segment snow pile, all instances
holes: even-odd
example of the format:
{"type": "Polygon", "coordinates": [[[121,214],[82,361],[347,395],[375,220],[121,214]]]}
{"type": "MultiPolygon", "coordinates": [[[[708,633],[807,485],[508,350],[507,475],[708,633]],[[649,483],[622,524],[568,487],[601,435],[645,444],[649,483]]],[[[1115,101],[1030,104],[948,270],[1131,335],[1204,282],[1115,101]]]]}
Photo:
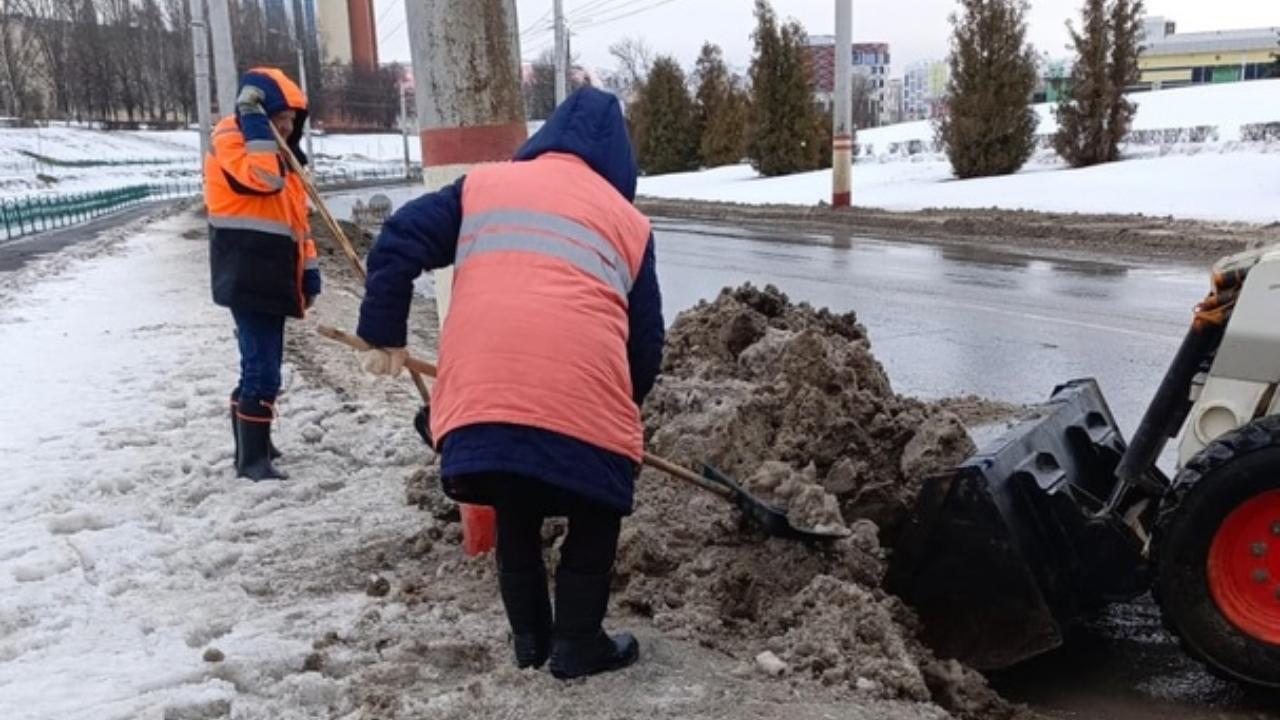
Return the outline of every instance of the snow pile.
{"type": "Polygon", "coordinates": [[[1000,717],[1014,714],[973,674],[964,681],[977,686],[959,690],[931,686],[925,670],[936,662],[915,637],[914,619],[904,605],[879,589],[885,569],[881,538],[890,541],[911,513],[922,475],[957,463],[974,448],[959,421],[948,411],[895,395],[856,318],[794,304],[774,288],[759,290],[747,285],[683,313],[671,328],[662,378],[644,407],[649,450],[689,467],[708,462],[788,507],[791,518],[849,528],[849,536],[824,547],[762,537],[726,501],[646,469],[639,482],[636,516],[624,526],[617,568],[618,602],[672,636],[688,638],[745,659],[771,652],[770,667],[873,698],[915,701],[944,701],[951,694],[985,694],[989,701],[968,717],[1000,717]],[[805,507],[797,518],[794,502],[805,507]]]}

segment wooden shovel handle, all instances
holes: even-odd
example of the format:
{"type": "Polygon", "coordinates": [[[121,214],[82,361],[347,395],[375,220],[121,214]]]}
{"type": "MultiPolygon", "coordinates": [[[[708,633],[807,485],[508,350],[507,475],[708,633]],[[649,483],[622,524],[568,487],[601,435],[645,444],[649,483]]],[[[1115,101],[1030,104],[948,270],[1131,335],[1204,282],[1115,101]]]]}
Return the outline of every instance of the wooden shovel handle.
{"type": "MultiPolygon", "coordinates": [[[[292,171],[300,178],[309,197],[332,234],[338,242],[345,255],[362,282],[367,279],[367,272],[359,256],[339,224],[329,211],[317,189],[274,123],[268,123],[278,147],[285,157],[292,171]]],[[[428,404],[430,395],[420,373],[410,368],[410,376],[424,404],[428,404]]]]}
{"type": "Polygon", "coordinates": [[[330,231],[339,243],[345,255],[362,281],[367,277],[366,269],[345,233],[329,211],[309,175],[302,166],[287,143],[273,123],[268,123],[279,148],[293,172],[302,180],[305,190],[330,231]]]}
{"type": "MultiPolygon", "coordinates": [[[[374,349],[371,345],[357,336],[351,335],[331,326],[319,325],[316,329],[317,333],[327,338],[348,346],[353,349],[360,351],[374,349]]],[[[437,367],[433,364],[409,355],[405,360],[404,367],[414,372],[433,378],[437,377],[438,371],[437,367]]]]}
{"type": "MultiPolygon", "coordinates": [[[[728,488],[713,482],[687,469],[661,457],[646,453],[643,457],[644,464],[724,498],[732,498],[733,492],[728,488]]],[[[318,334],[357,350],[366,350],[373,347],[359,337],[349,334],[330,326],[321,325],[316,328],[318,334]]],[[[405,367],[428,377],[437,378],[438,370],[434,364],[410,355],[405,359],[405,367]]]]}
{"type": "Polygon", "coordinates": [[[696,473],[663,458],[645,452],[643,459],[644,464],[712,493],[716,494],[728,499],[732,499],[733,493],[729,488],[706,479],[696,473]]]}

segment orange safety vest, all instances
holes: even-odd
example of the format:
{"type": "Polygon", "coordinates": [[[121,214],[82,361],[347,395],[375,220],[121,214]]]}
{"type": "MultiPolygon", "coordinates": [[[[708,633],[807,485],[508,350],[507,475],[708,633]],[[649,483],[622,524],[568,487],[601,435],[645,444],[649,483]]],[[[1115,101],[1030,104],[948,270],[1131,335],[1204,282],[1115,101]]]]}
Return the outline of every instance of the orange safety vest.
{"type": "Polygon", "coordinates": [[[644,450],[640,412],[633,399],[628,358],[628,296],[638,274],[651,233],[649,221],[582,160],[571,154],[548,153],[533,161],[480,166],[467,175],[462,190],[463,221],[457,244],[452,301],[441,339],[439,379],[433,390],[432,430],[435,437],[444,439],[452,430],[479,423],[515,424],[554,431],[640,462],[644,450]]]}
{"type": "MultiPolygon", "coordinates": [[[[319,267],[316,249],[310,234],[306,191],[302,179],[290,171],[274,140],[245,141],[234,115],[223,118],[213,130],[211,148],[204,165],[205,201],[210,229],[212,286],[215,301],[226,306],[297,317],[305,315],[302,278],[305,270],[319,267]]],[[[267,75],[279,86],[290,108],[305,113],[307,105],[301,90],[277,69],[256,67],[252,72],[267,75]]]]}

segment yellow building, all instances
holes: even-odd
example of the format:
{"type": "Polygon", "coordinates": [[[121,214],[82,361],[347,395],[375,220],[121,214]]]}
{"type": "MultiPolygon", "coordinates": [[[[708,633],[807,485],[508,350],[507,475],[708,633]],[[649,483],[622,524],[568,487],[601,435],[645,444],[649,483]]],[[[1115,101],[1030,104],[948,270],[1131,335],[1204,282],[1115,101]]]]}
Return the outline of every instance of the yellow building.
{"type": "Polygon", "coordinates": [[[1196,84],[1231,82],[1270,78],[1280,49],[1280,27],[1178,34],[1175,23],[1159,17],[1147,18],[1145,45],[1139,60],[1141,75],[1139,87],[1143,89],[1165,89],[1196,84]]]}

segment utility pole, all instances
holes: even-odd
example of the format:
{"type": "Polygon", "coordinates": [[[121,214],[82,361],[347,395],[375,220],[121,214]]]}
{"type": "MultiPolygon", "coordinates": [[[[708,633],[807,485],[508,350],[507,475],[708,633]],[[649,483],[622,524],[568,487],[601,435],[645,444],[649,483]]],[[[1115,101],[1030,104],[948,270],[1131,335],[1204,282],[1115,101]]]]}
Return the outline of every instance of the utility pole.
{"type": "Polygon", "coordinates": [[[405,178],[408,179],[411,174],[411,165],[409,139],[408,131],[409,125],[407,113],[407,87],[402,78],[400,84],[400,124],[402,133],[403,153],[405,172],[405,178]]]}
{"type": "Polygon", "coordinates": [[[209,0],[208,16],[212,37],[219,114],[223,116],[229,115],[235,111],[235,101],[237,93],[238,78],[232,36],[228,0],[209,0]]]}
{"type": "Polygon", "coordinates": [[[835,50],[835,81],[833,111],[833,175],[832,206],[837,208],[850,207],[852,198],[852,152],[853,144],[852,113],[852,0],[835,0],[836,31],[835,50]]]}
{"type": "Polygon", "coordinates": [[[563,0],[554,0],[554,41],[555,47],[554,51],[555,57],[554,67],[555,71],[555,102],[557,106],[563,102],[567,94],[567,42],[563,4],[563,0]]]}
{"type": "MultiPolygon", "coordinates": [[[[308,102],[310,102],[310,91],[309,91],[304,48],[305,46],[305,41],[303,37],[299,37],[297,54],[299,66],[299,78],[302,88],[303,94],[308,97],[308,102]]],[[[308,112],[308,117],[304,125],[305,153],[313,164],[316,161],[313,152],[311,128],[312,123],[308,112]]]]}
{"type": "Polygon", "coordinates": [[[204,157],[210,151],[211,137],[211,120],[209,72],[208,37],[204,0],[189,0],[193,46],[193,66],[195,81],[195,92],[198,119],[202,162],[204,157]]]}
{"type": "MultiPolygon", "coordinates": [[[[516,0],[404,0],[415,82],[415,95],[425,183],[429,190],[436,190],[455,181],[476,163],[509,160],[528,136],[521,89],[519,39],[516,0]]],[[[464,548],[468,554],[480,554],[491,549],[495,519],[490,508],[462,506],[464,548]]],[[[442,328],[448,312],[452,285],[452,269],[435,272],[437,312],[442,328]]]]}

